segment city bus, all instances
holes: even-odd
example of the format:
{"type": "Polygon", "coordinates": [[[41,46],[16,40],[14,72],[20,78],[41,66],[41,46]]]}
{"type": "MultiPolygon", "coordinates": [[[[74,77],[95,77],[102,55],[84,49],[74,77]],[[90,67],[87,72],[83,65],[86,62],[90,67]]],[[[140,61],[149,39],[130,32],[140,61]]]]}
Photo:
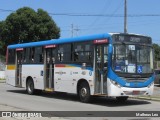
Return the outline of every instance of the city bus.
{"type": "Polygon", "coordinates": [[[103,33],[105,34],[100,34],[77,37],[69,38],[64,38],[56,39],[34,42],[11,45],[7,46],[6,63],[6,83],[13,86],[26,88],[27,93],[31,95],[38,93],[42,91],[55,92],[61,92],[77,94],[81,102],[89,102],[93,96],[104,96],[113,97],[120,101],[124,101],[128,99],[128,97],[134,96],[147,95],[145,96],[152,95],[154,86],[153,56],[152,41],[151,37],[146,36],[137,34],[111,33],[103,33]]]}

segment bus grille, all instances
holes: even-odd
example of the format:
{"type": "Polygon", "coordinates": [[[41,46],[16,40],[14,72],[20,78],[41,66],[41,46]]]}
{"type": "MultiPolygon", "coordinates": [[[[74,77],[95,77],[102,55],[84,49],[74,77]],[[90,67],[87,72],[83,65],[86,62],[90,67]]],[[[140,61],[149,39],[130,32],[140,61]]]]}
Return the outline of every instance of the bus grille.
{"type": "Polygon", "coordinates": [[[127,82],[144,82],[149,79],[147,78],[124,78],[120,77],[127,82]]]}

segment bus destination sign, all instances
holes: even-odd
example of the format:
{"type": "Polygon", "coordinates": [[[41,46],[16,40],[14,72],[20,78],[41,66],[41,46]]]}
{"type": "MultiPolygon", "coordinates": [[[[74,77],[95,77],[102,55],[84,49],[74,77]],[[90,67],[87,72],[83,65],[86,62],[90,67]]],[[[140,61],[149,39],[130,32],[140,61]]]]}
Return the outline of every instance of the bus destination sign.
{"type": "Polygon", "coordinates": [[[115,38],[115,42],[124,42],[137,43],[147,44],[151,44],[151,38],[149,37],[140,36],[132,35],[116,35],[115,38]]]}

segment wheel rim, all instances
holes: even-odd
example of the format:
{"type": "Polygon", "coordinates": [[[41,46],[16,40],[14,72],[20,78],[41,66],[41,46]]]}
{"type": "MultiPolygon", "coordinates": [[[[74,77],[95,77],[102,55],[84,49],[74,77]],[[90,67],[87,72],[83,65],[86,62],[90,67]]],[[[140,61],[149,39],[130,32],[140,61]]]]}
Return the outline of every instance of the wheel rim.
{"type": "Polygon", "coordinates": [[[31,93],[33,91],[33,87],[34,87],[32,83],[30,82],[28,85],[28,91],[31,93]]]}
{"type": "Polygon", "coordinates": [[[86,97],[87,95],[87,89],[86,88],[82,88],[81,91],[81,95],[82,97],[86,97]]]}

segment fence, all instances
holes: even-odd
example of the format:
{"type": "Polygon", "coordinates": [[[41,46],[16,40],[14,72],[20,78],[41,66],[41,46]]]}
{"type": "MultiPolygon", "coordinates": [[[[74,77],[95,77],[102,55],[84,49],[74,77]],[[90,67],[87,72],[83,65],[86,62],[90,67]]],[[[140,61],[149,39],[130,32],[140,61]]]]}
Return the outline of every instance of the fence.
{"type": "Polygon", "coordinates": [[[1,60],[0,58],[0,79],[5,79],[5,64],[4,60],[1,60]]]}

